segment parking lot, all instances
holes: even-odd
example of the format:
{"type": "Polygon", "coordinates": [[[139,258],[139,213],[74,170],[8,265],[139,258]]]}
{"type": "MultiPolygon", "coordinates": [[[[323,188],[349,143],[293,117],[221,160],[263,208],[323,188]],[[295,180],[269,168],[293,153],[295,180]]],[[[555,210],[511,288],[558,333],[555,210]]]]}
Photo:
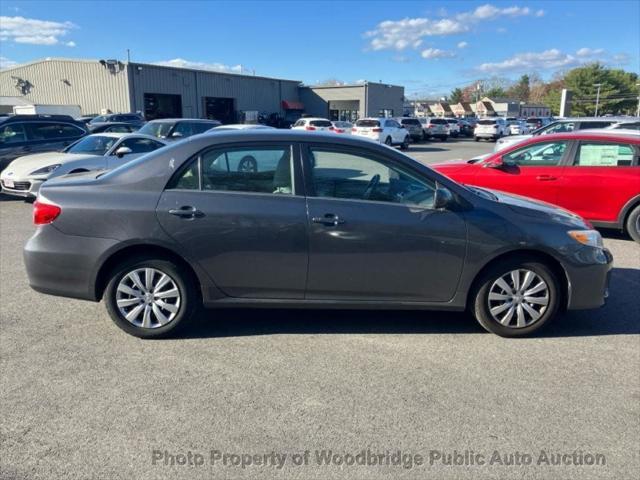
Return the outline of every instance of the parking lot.
{"type": "MultiPolygon", "coordinates": [[[[0,478],[19,479],[289,478],[310,479],[347,478],[502,478],[627,479],[640,469],[638,432],[640,427],[640,246],[615,232],[605,233],[605,243],[616,259],[607,306],[597,310],[570,312],[535,337],[509,340],[486,333],[468,314],[426,312],[251,310],[210,311],[178,339],[145,342],[123,333],[110,321],[103,305],[37,294],[28,287],[20,251],[32,232],[31,205],[0,195],[1,388],[2,421],[0,478]],[[357,455],[363,450],[414,455],[412,465],[317,465],[316,451],[357,455]],[[551,455],[603,455],[605,465],[538,465],[541,452],[551,455]],[[454,454],[489,460],[497,452],[502,461],[492,465],[464,462],[456,466],[454,454]],[[226,466],[214,453],[252,456],[253,465],[234,465],[231,455],[226,466]],[[533,456],[532,464],[509,464],[522,453],[533,456]],[[310,451],[309,462],[295,465],[295,455],[310,451]],[[181,457],[207,460],[179,465],[181,457]],[[268,463],[284,454],[282,465],[268,463]],[[254,454],[268,464],[255,465],[254,454]],[[455,465],[444,462],[451,453],[455,465]],[[425,457],[419,466],[415,455],[425,457]]],[[[425,163],[491,152],[493,144],[464,139],[412,145],[408,153],[425,163]]]]}

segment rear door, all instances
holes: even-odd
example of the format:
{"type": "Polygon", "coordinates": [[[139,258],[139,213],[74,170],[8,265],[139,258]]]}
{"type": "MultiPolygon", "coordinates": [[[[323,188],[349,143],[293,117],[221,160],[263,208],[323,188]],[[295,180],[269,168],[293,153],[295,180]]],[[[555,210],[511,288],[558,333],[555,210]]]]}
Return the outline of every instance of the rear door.
{"type": "Polygon", "coordinates": [[[396,301],[422,301],[445,302],[453,297],[460,277],[466,250],[466,225],[462,214],[446,210],[435,210],[432,205],[436,186],[434,181],[396,162],[391,158],[366,149],[321,145],[310,145],[306,152],[305,170],[307,174],[309,237],[309,265],[306,298],[313,299],[396,301]]]}
{"type": "Polygon", "coordinates": [[[29,142],[27,147],[31,153],[54,151],[61,150],[87,133],[75,125],[59,122],[27,122],[25,125],[29,142]]]}
{"type": "Polygon", "coordinates": [[[573,211],[590,220],[605,222],[616,222],[622,208],[631,198],[640,195],[640,167],[638,163],[639,146],[631,143],[583,140],[578,142],[568,165],[564,170],[564,177],[559,194],[558,205],[573,211]]]}
{"type": "Polygon", "coordinates": [[[304,297],[308,257],[308,246],[305,197],[300,178],[299,157],[294,145],[283,143],[246,143],[242,145],[218,146],[204,151],[191,160],[174,176],[161,196],[157,209],[158,218],[164,230],[183,247],[186,255],[201,266],[224,293],[232,297],[272,299],[300,299],[304,297]]]}
{"type": "Polygon", "coordinates": [[[546,142],[537,142],[517,149],[503,155],[502,159],[503,165],[497,168],[485,168],[482,163],[478,164],[474,178],[471,183],[481,186],[522,195],[552,203],[557,203],[559,190],[563,184],[564,158],[569,155],[570,140],[557,140],[546,142]]]}

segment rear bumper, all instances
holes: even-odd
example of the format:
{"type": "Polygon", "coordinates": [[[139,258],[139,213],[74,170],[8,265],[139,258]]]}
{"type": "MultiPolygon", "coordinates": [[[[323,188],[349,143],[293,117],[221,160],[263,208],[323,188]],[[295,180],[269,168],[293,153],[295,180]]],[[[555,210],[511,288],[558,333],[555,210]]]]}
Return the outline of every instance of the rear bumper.
{"type": "Polygon", "coordinates": [[[613,256],[608,249],[580,248],[573,256],[571,264],[565,266],[569,284],[569,296],[567,306],[569,310],[589,309],[601,307],[605,303],[609,293],[608,289],[610,275],[613,264],[613,256]]]}
{"type": "Polygon", "coordinates": [[[38,292],[54,295],[96,301],[95,286],[98,260],[107,251],[116,244],[117,240],[100,238],[72,236],[64,234],[51,225],[45,225],[38,228],[36,232],[28,241],[24,248],[23,256],[30,286],[38,292]]]}

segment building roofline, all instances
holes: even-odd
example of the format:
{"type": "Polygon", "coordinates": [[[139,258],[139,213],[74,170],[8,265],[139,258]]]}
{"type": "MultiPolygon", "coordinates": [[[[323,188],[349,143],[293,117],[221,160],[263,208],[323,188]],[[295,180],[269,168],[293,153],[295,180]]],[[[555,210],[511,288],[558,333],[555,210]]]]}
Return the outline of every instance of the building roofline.
{"type": "MultiPolygon", "coordinates": [[[[271,80],[278,81],[294,82],[299,84],[303,83],[299,80],[294,80],[275,77],[262,76],[212,70],[192,68],[157,64],[145,62],[130,62],[117,60],[125,65],[149,67],[195,72],[199,72],[221,75],[226,75],[234,77],[240,77],[271,80]]],[[[57,57],[46,57],[19,64],[2,70],[0,72],[7,72],[33,65],[48,62],[86,63],[97,63],[100,61],[96,59],[70,58],[57,57]]]]}
{"type": "Polygon", "coordinates": [[[341,85],[300,85],[304,88],[319,89],[346,88],[353,88],[362,87],[366,85],[375,85],[386,86],[391,87],[404,88],[403,86],[386,83],[374,82],[366,81],[362,83],[347,84],[341,85]]]}

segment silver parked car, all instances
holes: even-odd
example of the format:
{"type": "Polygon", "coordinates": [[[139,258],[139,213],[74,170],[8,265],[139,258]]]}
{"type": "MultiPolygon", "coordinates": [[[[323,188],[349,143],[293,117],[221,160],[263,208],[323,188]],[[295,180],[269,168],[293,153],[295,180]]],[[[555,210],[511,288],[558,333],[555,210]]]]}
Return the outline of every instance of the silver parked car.
{"type": "Polygon", "coordinates": [[[193,318],[200,307],[372,308],[470,311],[485,329],[503,336],[524,336],[537,330],[565,309],[597,308],[605,302],[612,259],[598,232],[578,216],[554,206],[502,193],[461,185],[396,150],[352,136],[277,130],[209,133],[164,148],[102,175],[88,174],[55,178],[44,184],[33,211],[37,229],[23,250],[30,286],[43,293],[95,301],[103,300],[116,325],[130,334],[145,338],[170,335],[193,318]],[[258,167],[251,172],[240,167],[248,158],[258,167]]]}
{"type": "Polygon", "coordinates": [[[166,141],[146,135],[135,133],[105,133],[87,135],[60,152],[51,152],[36,154],[20,157],[12,161],[9,165],[0,175],[0,181],[3,192],[12,195],[30,198],[35,198],[41,185],[46,181],[51,178],[72,173],[78,173],[97,170],[107,170],[115,168],[136,158],[166,145],[166,141]]]}

